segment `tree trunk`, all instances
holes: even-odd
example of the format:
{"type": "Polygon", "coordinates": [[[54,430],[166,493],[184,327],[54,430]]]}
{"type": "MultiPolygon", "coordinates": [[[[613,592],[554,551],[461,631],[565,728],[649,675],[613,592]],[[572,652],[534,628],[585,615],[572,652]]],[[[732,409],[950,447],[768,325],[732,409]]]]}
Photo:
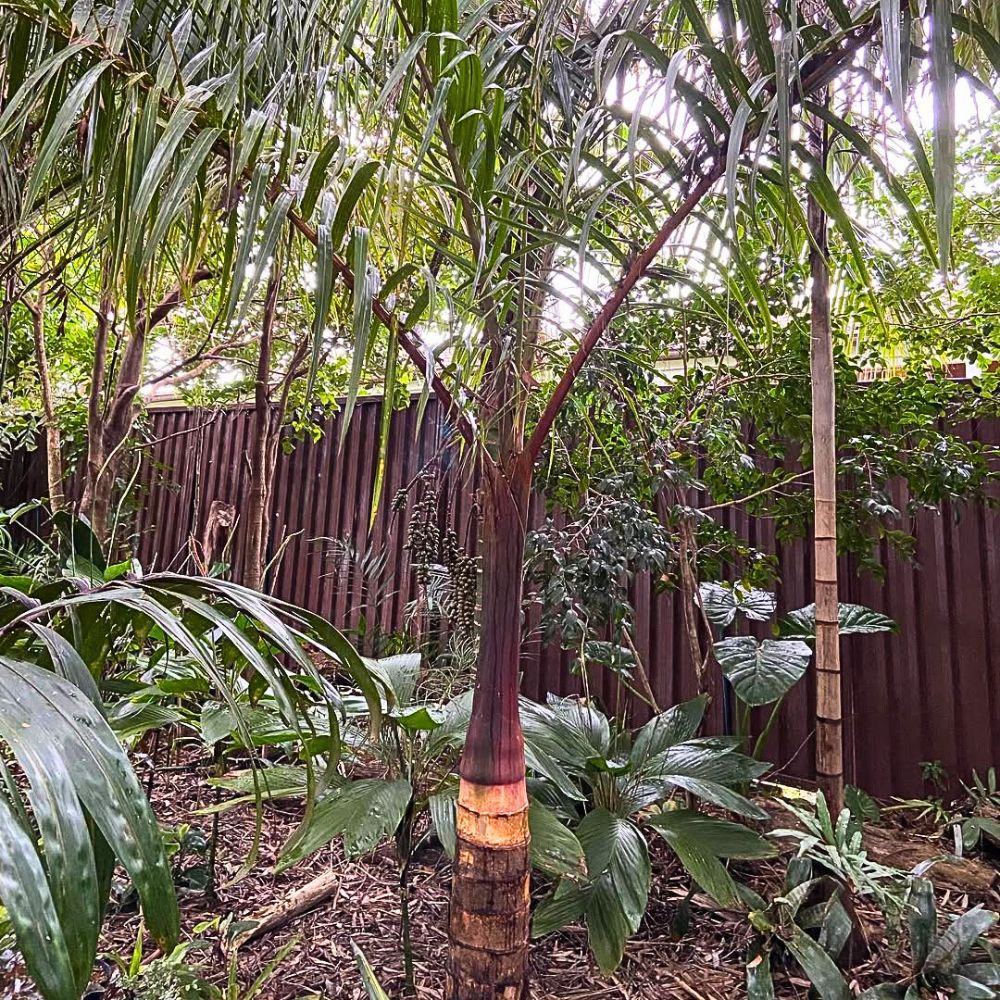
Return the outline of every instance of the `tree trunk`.
{"type": "MultiPolygon", "coordinates": [[[[811,301],[811,341],[810,362],[812,393],[812,436],[814,481],[816,644],[816,769],[819,786],[835,816],[844,806],[843,732],[839,640],[836,501],[835,384],[829,301],[829,275],[827,255],[827,221],[824,211],[811,194],[808,200],[808,221],[811,239],[810,264],[812,282],[811,301]]],[[[813,146],[824,169],[826,162],[826,137],[823,122],[813,121],[813,146]]]]}
{"type": "Polygon", "coordinates": [[[88,518],[95,533],[102,541],[106,536],[106,519],[111,487],[106,487],[104,442],[105,422],[102,399],[107,368],[107,353],[111,322],[109,318],[113,305],[110,295],[106,293],[102,298],[98,311],[94,354],[88,398],[86,475],[79,510],[88,518]]]}
{"type": "Polygon", "coordinates": [[[523,550],[531,466],[522,456],[508,477],[489,464],[484,475],[483,526],[482,626],[471,721],[460,767],[456,852],[449,927],[450,945],[448,995],[455,1000],[514,1000],[527,995],[526,968],[530,912],[528,804],[525,777],[524,746],[518,708],[523,550]]]}
{"type": "Polygon", "coordinates": [[[50,509],[54,513],[63,509],[65,505],[63,470],[61,458],[61,440],[55,410],[55,405],[47,354],[44,325],[46,302],[45,286],[42,284],[36,304],[27,306],[32,316],[33,340],[41,395],[46,443],[47,485],[50,509]]]}
{"type": "Polygon", "coordinates": [[[254,590],[261,590],[264,583],[265,560],[268,532],[268,512],[273,465],[270,460],[274,450],[271,445],[273,416],[270,398],[270,383],[273,348],[273,332],[276,304],[281,281],[281,267],[276,259],[268,287],[264,310],[255,382],[254,437],[251,461],[251,483],[246,512],[246,532],[245,561],[242,577],[243,585],[254,590]]]}

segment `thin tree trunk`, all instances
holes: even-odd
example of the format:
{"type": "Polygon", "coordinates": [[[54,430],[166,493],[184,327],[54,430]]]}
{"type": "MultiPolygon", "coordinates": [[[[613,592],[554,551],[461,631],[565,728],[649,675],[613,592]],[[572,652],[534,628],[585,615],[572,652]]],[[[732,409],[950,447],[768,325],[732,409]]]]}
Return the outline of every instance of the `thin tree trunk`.
{"type": "Polygon", "coordinates": [[[91,525],[99,538],[105,539],[108,498],[102,494],[105,458],[104,444],[105,426],[102,398],[107,370],[107,358],[108,340],[111,329],[110,313],[113,306],[110,295],[105,293],[98,307],[94,357],[88,399],[86,476],[80,506],[81,512],[90,519],[91,525]]]}
{"type": "Polygon", "coordinates": [[[489,464],[484,475],[483,524],[482,626],[471,721],[460,767],[456,853],[450,917],[449,996],[458,1000],[514,1000],[527,994],[526,965],[530,913],[528,803],[525,778],[524,746],[518,710],[518,691],[521,632],[522,561],[531,466],[523,455],[507,476],[489,464]]]}
{"type": "MultiPolygon", "coordinates": [[[[844,792],[843,731],[839,643],[836,500],[836,404],[832,336],[830,318],[826,214],[811,194],[808,200],[808,221],[811,239],[810,264],[812,282],[811,301],[811,341],[810,362],[812,393],[812,436],[814,483],[816,643],[816,769],[819,786],[835,816],[842,809],[844,792]]],[[[821,164],[826,164],[826,136],[824,123],[814,120],[812,142],[821,164]]]]}
{"type": "Polygon", "coordinates": [[[254,438],[251,460],[251,484],[247,507],[245,560],[242,583],[249,588],[261,591],[264,581],[265,557],[267,541],[267,524],[272,470],[270,461],[273,451],[271,444],[273,418],[270,399],[270,383],[273,347],[273,330],[277,298],[281,280],[281,267],[276,259],[267,290],[255,381],[254,438]]]}
{"type": "Polygon", "coordinates": [[[43,418],[46,442],[47,485],[50,509],[54,513],[63,509],[65,505],[64,482],[61,455],[61,440],[55,410],[55,405],[47,354],[44,325],[46,305],[46,293],[44,283],[40,288],[36,303],[28,306],[32,319],[34,347],[43,412],[43,418]]]}

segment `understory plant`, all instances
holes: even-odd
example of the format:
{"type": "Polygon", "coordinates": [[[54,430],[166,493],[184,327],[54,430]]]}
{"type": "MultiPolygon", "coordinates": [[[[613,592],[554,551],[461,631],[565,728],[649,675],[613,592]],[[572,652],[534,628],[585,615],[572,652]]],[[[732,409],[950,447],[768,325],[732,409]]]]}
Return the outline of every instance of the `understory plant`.
{"type": "Polygon", "coordinates": [[[977,906],[956,917],[942,933],[939,929],[933,886],[927,879],[913,878],[907,902],[907,919],[910,939],[911,975],[906,982],[879,985],[863,992],[861,1000],[918,1000],[922,994],[935,995],[947,994],[959,1000],[994,1000],[1000,993],[1000,966],[993,951],[983,942],[981,960],[969,961],[982,938],[997,922],[997,914],[977,906]]]}
{"type": "MultiPolygon", "coordinates": [[[[712,652],[737,702],[734,731],[747,751],[758,759],[762,754],[787,694],[805,674],[812,657],[816,631],[816,613],[814,603],[790,612],[773,627],[776,636],[760,639],[750,634],[718,638],[722,631],[735,625],[740,617],[749,623],[765,623],[774,616],[777,604],[773,593],[736,583],[704,582],[699,587],[700,608],[715,637],[712,652]],[[767,719],[755,739],[752,734],[752,711],[771,706],[767,719]]],[[[896,624],[887,616],[859,604],[839,603],[839,635],[882,633],[895,630],[896,624]]]]}
{"type": "MultiPolygon", "coordinates": [[[[56,516],[57,532],[43,579],[30,574],[8,575],[0,581],[0,778],[0,894],[26,966],[44,1000],[77,1000],[88,983],[116,863],[125,868],[142,906],[146,929],[167,954],[176,943],[179,923],[173,884],[160,829],[119,739],[139,732],[133,708],[161,695],[154,682],[160,666],[176,655],[195,665],[208,686],[230,708],[248,746],[253,745],[225,665],[230,659],[272,693],[289,726],[300,727],[298,672],[311,680],[336,730],[343,706],[334,684],[320,675],[303,646],[310,645],[348,672],[360,690],[369,692],[373,721],[381,712],[374,681],[355,651],[338,632],[314,615],[222,581],[165,574],[144,575],[133,562],[110,567],[87,522],[56,516]],[[121,681],[130,707],[122,711],[121,681]]],[[[308,761],[309,783],[314,784],[315,765],[308,761]]]]}
{"type": "Polygon", "coordinates": [[[560,876],[534,914],[532,932],[538,937],[580,920],[586,925],[590,947],[601,970],[608,974],[620,964],[627,938],[638,930],[649,900],[651,869],[645,828],[660,836],[692,878],[722,907],[742,908],[741,895],[724,859],[765,859],[777,853],[771,844],[745,825],[698,812],[688,804],[693,797],[752,820],[766,819],[766,812],[737,791],[765,768],[737,751],[734,740],[696,737],[708,700],[701,696],[656,716],[632,734],[591,705],[575,699],[550,697],[547,705],[521,703],[532,800],[547,805],[575,834],[583,850],[586,870],[560,876]]]}

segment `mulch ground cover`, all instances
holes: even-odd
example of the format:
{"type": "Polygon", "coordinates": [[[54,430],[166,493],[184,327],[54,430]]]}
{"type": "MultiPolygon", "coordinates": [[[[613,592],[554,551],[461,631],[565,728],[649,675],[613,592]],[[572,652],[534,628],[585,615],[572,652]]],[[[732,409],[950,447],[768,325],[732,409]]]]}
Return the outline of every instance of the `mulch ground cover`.
{"type": "MultiPolygon", "coordinates": [[[[253,918],[326,871],[338,872],[336,891],[324,904],[238,950],[238,979],[244,986],[254,980],[285,944],[295,942],[260,993],[261,1000],[300,1000],[307,997],[362,999],[365,994],[353,959],[352,942],[362,950],[392,998],[404,994],[397,865],[390,844],[361,860],[347,860],[336,843],[280,875],[273,872],[280,848],[301,817],[300,803],[284,802],[265,806],[256,863],[245,877],[236,880],[253,848],[256,824],[253,807],[243,807],[220,815],[216,865],[218,889],[214,899],[202,891],[180,891],[184,939],[204,942],[193,956],[206,979],[225,984],[229,963],[225,922],[253,918]]],[[[612,977],[601,976],[590,958],[583,928],[572,928],[533,943],[531,954],[532,996],[568,1000],[589,998],[727,1000],[744,995],[744,963],[752,932],[745,918],[718,910],[702,895],[690,899],[689,918],[679,925],[690,882],[676,861],[657,841],[651,844],[653,872],[649,909],[639,933],[627,945],[624,961],[612,977]]],[[[450,862],[437,847],[427,847],[411,867],[411,915],[416,996],[428,1000],[443,996],[450,862]]],[[[197,773],[173,772],[157,776],[152,798],[160,823],[170,826],[186,823],[209,832],[212,819],[196,812],[215,801],[217,793],[197,773]]],[[[908,960],[902,948],[886,943],[884,922],[877,910],[862,907],[857,914],[870,954],[850,972],[854,988],[905,975],[908,960]]],[[[937,880],[942,912],[959,912],[977,903],[1000,909],[995,869],[979,861],[955,867],[945,881],[937,880]]],[[[101,949],[129,960],[141,929],[139,913],[125,904],[109,914],[101,949]]],[[[875,836],[909,858],[943,853],[932,832],[895,823],[875,836]]],[[[765,896],[779,891],[785,861],[743,863],[737,876],[765,896]]],[[[93,1000],[127,1000],[114,963],[105,961],[95,975],[93,1000]]],[[[10,955],[0,974],[3,995],[28,1000],[35,995],[15,959],[10,955]]],[[[807,997],[809,985],[795,965],[774,969],[778,997],[807,997]]],[[[145,957],[151,957],[153,946],[147,941],[145,957]]]]}

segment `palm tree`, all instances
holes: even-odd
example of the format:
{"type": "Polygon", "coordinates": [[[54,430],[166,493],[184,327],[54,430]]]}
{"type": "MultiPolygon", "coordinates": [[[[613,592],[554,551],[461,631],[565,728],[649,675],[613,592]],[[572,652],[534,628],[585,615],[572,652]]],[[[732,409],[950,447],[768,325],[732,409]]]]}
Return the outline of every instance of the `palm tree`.
{"type": "Polygon", "coordinates": [[[529,909],[527,799],[517,696],[521,618],[521,560],[533,470],[553,445],[553,426],[583,367],[654,264],[697,284],[699,240],[739,261],[738,219],[758,200],[785,231],[806,229],[798,193],[806,188],[860,258],[857,236],[823,162],[799,141],[796,124],[803,111],[825,120],[838,151],[872,165],[909,212],[913,210],[870,138],[888,126],[912,141],[920,164],[928,161],[904,113],[906,83],[927,60],[937,109],[934,165],[925,175],[935,193],[942,264],[951,226],[955,30],[992,74],[993,37],[975,9],[952,11],[949,0],[934,0],[930,50],[910,45],[910,28],[931,15],[889,0],[850,7],[839,0],[773,6],[760,2],[504,0],[318,0],[310,5],[152,1],[83,10],[34,0],[0,0],[3,158],[20,207],[7,232],[42,221],[58,256],[72,241],[88,240],[101,260],[103,317],[113,313],[121,342],[134,342],[168,289],[187,291],[200,268],[212,273],[220,331],[246,324],[275,254],[295,252],[316,262],[309,379],[313,383],[331,314],[350,326],[354,352],[346,416],[375,358],[389,396],[406,361],[441,402],[483,485],[481,633],[472,721],[462,762],[449,960],[450,993],[457,997],[516,997],[524,990],[529,909]],[[869,117],[816,99],[850,77],[866,88],[869,117]],[[885,74],[870,70],[879,49],[885,74]]]}

